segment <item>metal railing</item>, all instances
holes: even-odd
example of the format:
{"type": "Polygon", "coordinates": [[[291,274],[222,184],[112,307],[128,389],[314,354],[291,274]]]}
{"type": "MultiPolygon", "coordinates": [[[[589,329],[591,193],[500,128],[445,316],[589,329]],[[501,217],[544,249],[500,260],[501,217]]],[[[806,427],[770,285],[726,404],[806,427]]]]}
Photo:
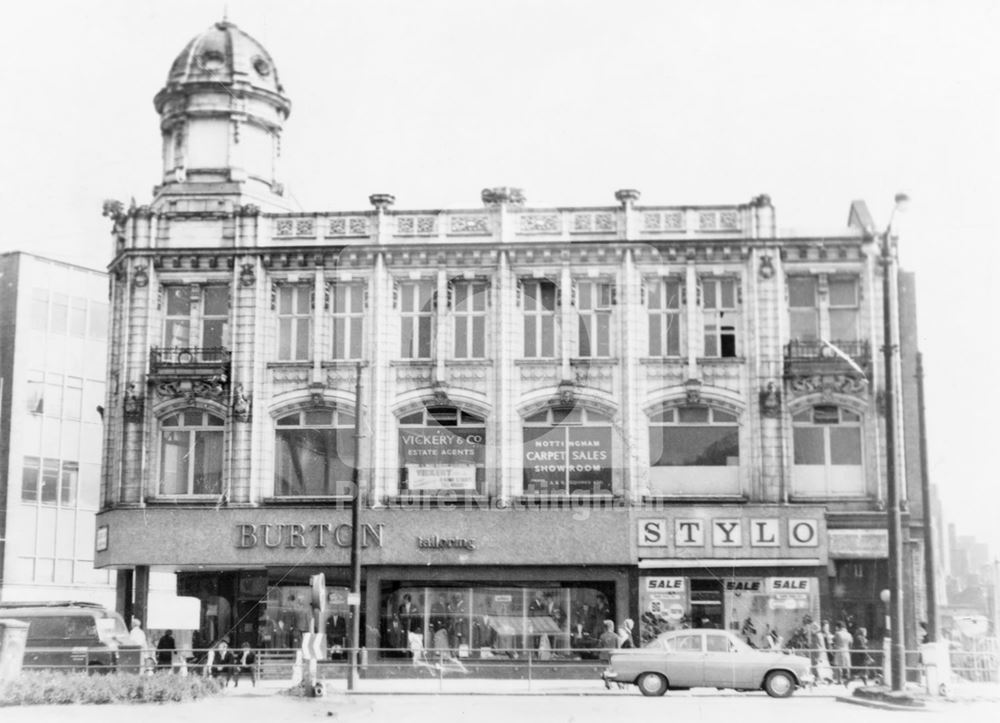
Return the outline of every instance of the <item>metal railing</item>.
{"type": "MultiPolygon", "coordinates": [[[[818,340],[791,340],[785,347],[785,361],[817,361],[835,362],[840,361],[839,355],[825,342],[818,340]]],[[[870,345],[868,341],[859,340],[849,341],[834,340],[831,344],[855,361],[858,365],[863,367],[870,362],[870,345]]]]}
{"type": "Polygon", "coordinates": [[[231,360],[231,351],[225,347],[153,347],[150,351],[150,367],[153,372],[165,367],[190,366],[227,366],[231,360]]]}

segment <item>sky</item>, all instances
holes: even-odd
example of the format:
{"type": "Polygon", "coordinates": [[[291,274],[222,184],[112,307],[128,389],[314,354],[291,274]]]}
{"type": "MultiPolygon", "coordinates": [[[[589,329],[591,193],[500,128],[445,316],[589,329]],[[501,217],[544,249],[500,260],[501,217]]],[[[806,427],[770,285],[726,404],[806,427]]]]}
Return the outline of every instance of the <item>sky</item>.
{"type": "Polygon", "coordinates": [[[998,260],[1000,177],[1000,3],[987,0],[747,0],[741,1],[595,0],[228,0],[43,0],[6,5],[0,28],[0,220],[0,251],[24,250],[102,269],[111,259],[110,224],[100,215],[103,198],[146,203],[161,174],[159,126],[152,102],[178,52],[224,14],[269,49],[293,106],[281,146],[286,195],[307,211],[366,209],[371,192],[393,193],[399,208],[479,207],[481,188],[506,185],[524,188],[529,205],[613,205],[616,188],[637,188],[649,204],[745,203],[760,192],[770,194],[783,230],[835,232],[845,226],[851,200],[865,199],[880,229],[887,223],[896,192],[911,196],[908,212],[895,218],[903,266],[917,274],[919,342],[924,355],[930,477],[959,533],[976,535],[1000,555],[1000,494],[991,451],[1000,430],[992,411],[1000,409],[996,302],[991,285],[998,260]]]}

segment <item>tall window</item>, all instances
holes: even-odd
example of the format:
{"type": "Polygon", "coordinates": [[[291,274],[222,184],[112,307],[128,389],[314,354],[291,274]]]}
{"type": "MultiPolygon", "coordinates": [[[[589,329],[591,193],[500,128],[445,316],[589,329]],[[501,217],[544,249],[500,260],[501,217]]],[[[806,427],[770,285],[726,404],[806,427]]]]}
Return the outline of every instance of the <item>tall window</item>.
{"type": "Polygon", "coordinates": [[[361,359],[362,355],[364,304],[364,285],[359,283],[338,283],[333,286],[332,301],[333,333],[333,346],[332,355],[334,359],[340,360],[361,359]]]}
{"type": "Polygon", "coordinates": [[[526,418],[523,427],[523,481],[525,494],[561,494],[572,493],[595,494],[611,494],[613,487],[613,441],[611,420],[602,414],[578,407],[561,407],[546,410],[526,418]]]}
{"type": "Polygon", "coordinates": [[[311,285],[297,284],[287,284],[277,287],[278,340],[278,360],[283,361],[302,361],[311,359],[311,349],[312,303],[313,289],[311,285]]]}
{"type": "Polygon", "coordinates": [[[713,407],[690,405],[665,409],[651,417],[649,429],[650,441],[650,471],[651,491],[655,494],[739,494],[739,429],[735,415],[713,407]]]}
{"type": "Polygon", "coordinates": [[[326,496],[350,494],[355,458],[354,415],[335,409],[315,409],[296,412],[279,418],[276,423],[275,494],[281,496],[326,496]]]}
{"type": "Polygon", "coordinates": [[[584,281],[576,281],[576,305],[579,322],[578,329],[578,356],[586,358],[609,357],[611,350],[611,321],[613,298],[613,284],[608,282],[584,281]]]}
{"type": "Polygon", "coordinates": [[[456,359],[477,358],[484,358],[486,354],[485,345],[488,284],[484,281],[466,280],[457,280],[452,283],[452,300],[454,316],[454,339],[455,343],[454,354],[456,359]]]}
{"type": "Polygon", "coordinates": [[[831,340],[848,341],[856,341],[858,337],[858,324],[860,315],[858,285],[857,279],[848,277],[831,277],[828,282],[829,288],[829,316],[830,336],[831,340]]]}
{"type": "Polygon", "coordinates": [[[165,418],[161,422],[161,461],[159,493],[163,495],[218,495],[222,492],[223,434],[223,419],[203,411],[191,409],[165,418]]]}
{"type": "Polygon", "coordinates": [[[653,357],[675,357],[680,355],[681,303],[682,280],[678,279],[658,279],[649,284],[647,290],[647,299],[649,330],[649,354],[653,357]]]}
{"type": "Polygon", "coordinates": [[[703,278],[701,281],[704,318],[704,356],[709,357],[731,358],[737,356],[737,334],[739,315],[736,280],[724,278],[703,278]]]}
{"type": "Polygon", "coordinates": [[[793,471],[793,491],[800,495],[864,495],[865,487],[863,469],[861,416],[845,408],[829,405],[818,405],[793,415],[794,466],[793,471]]]}
{"type": "Polygon", "coordinates": [[[165,347],[189,347],[222,348],[229,346],[229,290],[227,286],[176,285],[164,287],[165,305],[164,336],[163,343],[165,347]]]}
{"type": "Polygon", "coordinates": [[[62,461],[58,459],[31,457],[24,457],[22,471],[22,501],[70,507],[75,505],[78,487],[79,465],[74,461],[62,461]]]}
{"type": "Polygon", "coordinates": [[[521,281],[523,307],[524,339],[524,356],[528,358],[551,358],[555,357],[556,341],[557,289],[553,282],[546,280],[527,279],[521,281]]]}
{"type": "Polygon", "coordinates": [[[792,339],[804,341],[816,341],[819,337],[819,310],[817,290],[817,278],[810,276],[793,276],[788,279],[790,334],[792,339]]]}
{"type": "Polygon", "coordinates": [[[429,280],[399,282],[398,299],[401,317],[401,357],[405,359],[430,359],[432,355],[432,342],[434,326],[434,282],[429,280]]]}
{"type": "Polygon", "coordinates": [[[400,469],[400,490],[408,492],[438,492],[447,491],[467,493],[483,492],[485,483],[485,423],[483,417],[452,407],[429,407],[406,415],[399,419],[400,469]]]}

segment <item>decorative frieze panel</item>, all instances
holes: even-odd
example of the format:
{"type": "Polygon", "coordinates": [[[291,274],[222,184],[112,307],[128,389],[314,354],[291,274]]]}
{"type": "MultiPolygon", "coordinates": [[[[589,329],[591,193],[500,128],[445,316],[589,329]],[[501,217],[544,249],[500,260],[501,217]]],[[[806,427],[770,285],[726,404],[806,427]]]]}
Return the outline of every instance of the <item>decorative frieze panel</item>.
{"type": "Polygon", "coordinates": [[[286,217],[275,219],[274,233],[275,237],[314,237],[316,230],[316,222],[314,218],[291,218],[286,217]]]}
{"type": "Polygon", "coordinates": [[[650,388],[655,388],[679,385],[686,379],[686,364],[682,363],[653,363],[646,366],[646,372],[650,388]]]}
{"type": "Polygon", "coordinates": [[[339,367],[326,370],[326,387],[342,390],[353,390],[356,383],[356,369],[352,367],[339,367]]]}
{"type": "Polygon", "coordinates": [[[555,213],[526,213],[519,215],[519,229],[521,234],[546,233],[558,233],[560,230],[560,222],[559,215],[555,213]]]}
{"type": "Polygon", "coordinates": [[[433,373],[434,367],[430,364],[422,365],[403,365],[395,367],[397,384],[399,385],[400,390],[431,386],[433,379],[433,373]]]}
{"type": "Polygon", "coordinates": [[[617,220],[615,214],[607,212],[599,212],[595,213],[575,213],[572,217],[572,229],[574,233],[614,233],[617,229],[617,220]]]}
{"type": "Polygon", "coordinates": [[[328,231],[328,236],[368,236],[370,232],[367,217],[334,217],[329,220],[328,231]]]}
{"type": "Polygon", "coordinates": [[[154,383],[155,392],[161,399],[182,398],[192,403],[197,397],[221,402],[227,397],[228,385],[225,375],[220,374],[209,378],[160,380],[154,383]]]}
{"type": "Polygon", "coordinates": [[[614,365],[605,364],[575,363],[573,368],[575,381],[578,386],[595,388],[605,392],[611,393],[613,389],[614,373],[614,365]]]}
{"type": "Polygon", "coordinates": [[[685,230],[684,215],[684,211],[666,211],[646,212],[642,214],[643,231],[650,232],[682,232],[685,230]]]}
{"type": "Polygon", "coordinates": [[[718,210],[704,211],[698,212],[698,230],[705,232],[720,231],[727,232],[740,230],[739,213],[735,210],[718,210]]]}
{"type": "Polygon", "coordinates": [[[397,222],[397,235],[433,235],[437,233],[437,217],[430,215],[422,215],[418,216],[398,216],[396,220],[397,222]]]}
{"type": "Polygon", "coordinates": [[[485,235],[490,233],[489,222],[488,216],[484,215],[457,215],[450,217],[450,232],[454,234],[478,234],[485,235]]]}
{"type": "Polygon", "coordinates": [[[822,395],[825,400],[831,400],[834,394],[845,394],[860,397],[865,397],[869,388],[867,379],[851,374],[831,375],[792,376],[788,378],[791,395],[795,397],[818,393],[822,395]]]}
{"type": "Polygon", "coordinates": [[[272,382],[278,392],[282,392],[304,387],[308,386],[309,380],[309,369],[304,367],[289,367],[287,368],[275,368],[271,370],[272,382]]]}
{"type": "Polygon", "coordinates": [[[737,392],[742,392],[741,377],[744,366],[743,362],[728,362],[706,363],[702,361],[699,365],[699,374],[705,385],[737,392]]]}
{"type": "Polygon", "coordinates": [[[460,388],[486,394],[487,382],[490,372],[490,367],[482,365],[450,365],[448,369],[448,379],[450,387],[456,389],[460,388]]]}
{"type": "Polygon", "coordinates": [[[527,364],[520,366],[520,375],[522,387],[522,392],[527,392],[535,389],[555,386],[560,380],[560,365],[554,362],[550,364],[527,364]]]}

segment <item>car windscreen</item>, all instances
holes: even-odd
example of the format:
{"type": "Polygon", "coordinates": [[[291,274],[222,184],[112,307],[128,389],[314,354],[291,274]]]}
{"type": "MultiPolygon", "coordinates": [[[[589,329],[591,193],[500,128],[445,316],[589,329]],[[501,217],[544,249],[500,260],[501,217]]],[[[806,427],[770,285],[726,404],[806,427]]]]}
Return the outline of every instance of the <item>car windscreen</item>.
{"type": "Polygon", "coordinates": [[[102,641],[107,642],[113,640],[117,642],[128,642],[128,631],[121,616],[116,613],[106,612],[99,616],[96,621],[99,636],[102,641]]]}

